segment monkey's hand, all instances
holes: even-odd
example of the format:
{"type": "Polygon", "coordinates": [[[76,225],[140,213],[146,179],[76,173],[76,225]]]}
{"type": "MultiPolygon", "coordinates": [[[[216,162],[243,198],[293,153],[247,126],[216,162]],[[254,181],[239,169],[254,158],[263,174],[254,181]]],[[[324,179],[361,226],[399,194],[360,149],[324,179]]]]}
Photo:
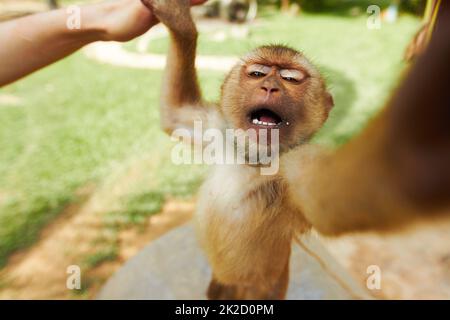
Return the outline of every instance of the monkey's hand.
{"type": "Polygon", "coordinates": [[[203,3],[207,0],[141,0],[145,5],[151,9],[158,19],[160,21],[167,26],[168,29],[173,33],[177,35],[188,35],[196,32],[196,29],[190,13],[190,6],[203,3]]]}

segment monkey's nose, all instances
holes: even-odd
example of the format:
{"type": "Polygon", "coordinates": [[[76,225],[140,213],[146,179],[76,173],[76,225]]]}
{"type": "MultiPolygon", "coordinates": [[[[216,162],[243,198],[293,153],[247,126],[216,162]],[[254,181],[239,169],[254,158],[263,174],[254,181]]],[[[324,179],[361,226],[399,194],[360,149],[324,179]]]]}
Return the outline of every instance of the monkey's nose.
{"type": "Polygon", "coordinates": [[[264,91],[270,94],[270,93],[274,93],[279,91],[279,88],[275,86],[269,85],[264,85],[260,88],[264,91]]]}

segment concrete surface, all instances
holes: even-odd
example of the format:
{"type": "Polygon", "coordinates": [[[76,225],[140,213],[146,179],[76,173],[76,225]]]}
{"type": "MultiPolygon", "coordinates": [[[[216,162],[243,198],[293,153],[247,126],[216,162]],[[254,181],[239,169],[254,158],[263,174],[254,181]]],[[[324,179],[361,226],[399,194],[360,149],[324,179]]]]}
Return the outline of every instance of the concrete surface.
{"type": "MultiPolygon", "coordinates": [[[[132,258],[117,272],[112,276],[102,289],[97,299],[206,299],[205,294],[211,275],[211,271],[203,254],[197,244],[192,224],[187,224],[176,229],[146,246],[142,251],[132,258]]],[[[359,286],[333,258],[328,254],[315,235],[311,234],[300,239],[302,244],[294,243],[291,261],[290,283],[288,291],[288,299],[364,299],[371,298],[367,291],[359,286]]]]}

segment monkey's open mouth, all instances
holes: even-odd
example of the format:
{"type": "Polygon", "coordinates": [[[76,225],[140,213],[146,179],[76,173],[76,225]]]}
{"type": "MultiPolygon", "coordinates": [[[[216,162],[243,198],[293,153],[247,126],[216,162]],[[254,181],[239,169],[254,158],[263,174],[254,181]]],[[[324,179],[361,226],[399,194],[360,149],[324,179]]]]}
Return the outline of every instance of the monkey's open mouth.
{"type": "Polygon", "coordinates": [[[254,110],[250,113],[249,118],[251,122],[255,125],[261,126],[274,127],[280,125],[282,122],[282,118],[276,113],[266,108],[262,108],[254,110]]]}

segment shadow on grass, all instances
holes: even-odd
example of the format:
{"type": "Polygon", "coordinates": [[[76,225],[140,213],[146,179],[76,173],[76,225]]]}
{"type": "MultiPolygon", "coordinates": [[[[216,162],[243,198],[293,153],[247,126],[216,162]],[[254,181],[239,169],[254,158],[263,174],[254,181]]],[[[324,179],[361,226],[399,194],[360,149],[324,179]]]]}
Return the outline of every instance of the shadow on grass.
{"type": "Polygon", "coordinates": [[[9,228],[3,231],[4,234],[0,234],[0,269],[6,265],[8,256],[12,253],[25,248],[37,240],[41,229],[44,226],[64,210],[65,206],[78,199],[74,197],[59,199],[53,203],[45,199],[38,198],[33,200],[29,206],[23,207],[19,201],[13,201],[2,209],[7,213],[7,218],[3,216],[0,222],[4,224],[4,229],[9,228]],[[11,229],[20,228],[27,231],[20,233],[12,232],[7,232],[11,229]],[[18,219],[12,219],[13,216],[18,219]],[[20,218],[25,216],[28,218],[20,218]]]}
{"type": "Polygon", "coordinates": [[[118,229],[134,225],[138,225],[144,223],[148,217],[161,211],[165,200],[165,193],[158,191],[145,191],[140,193],[134,194],[123,199],[123,209],[107,213],[105,220],[106,225],[114,229],[118,229]]]}
{"type": "Polygon", "coordinates": [[[340,134],[337,129],[340,125],[342,121],[346,119],[357,97],[357,93],[353,81],[346,77],[344,73],[340,71],[326,67],[321,66],[320,69],[327,79],[327,83],[333,96],[335,105],[327,121],[324,126],[315,137],[315,139],[325,137],[335,145],[341,145],[350,139],[353,134],[351,133],[340,134]]]}

